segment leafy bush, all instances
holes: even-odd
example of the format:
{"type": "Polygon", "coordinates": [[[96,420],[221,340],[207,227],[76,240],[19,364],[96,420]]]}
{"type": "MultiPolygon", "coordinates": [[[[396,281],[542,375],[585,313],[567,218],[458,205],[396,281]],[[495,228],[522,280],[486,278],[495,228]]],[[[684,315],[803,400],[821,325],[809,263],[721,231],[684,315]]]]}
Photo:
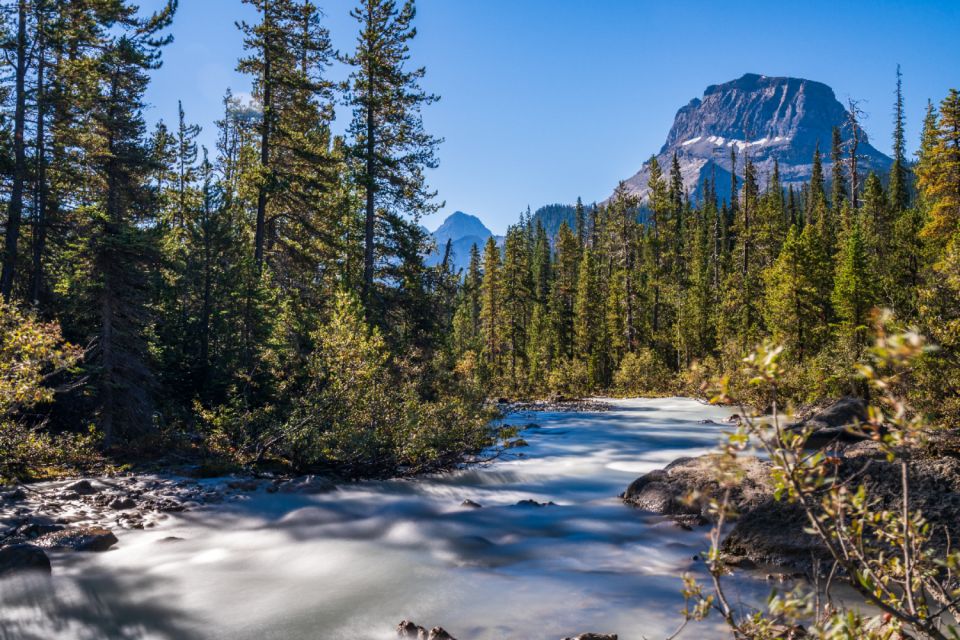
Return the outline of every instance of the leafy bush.
{"type": "MultiPolygon", "coordinates": [[[[934,426],[927,423],[901,396],[903,380],[930,351],[921,336],[911,332],[887,334],[888,318],[882,317],[876,328],[877,341],[857,368],[858,381],[870,387],[872,401],[866,422],[850,429],[872,440],[888,464],[900,468],[898,497],[871,490],[864,466],[807,447],[811,431],[786,430],[779,414],[782,347],[766,343],[747,358],[741,372],[772,412],[758,415],[741,405],[743,419],[737,431],[728,435],[714,469],[722,497],[709,505],[714,520],[706,562],[714,585],[710,590],[689,576],[684,577],[685,621],[701,619],[716,609],[737,638],[752,639],[807,637],[837,640],[855,638],[882,640],[907,637],[943,640],[960,637],[956,622],[960,617],[960,594],[954,573],[960,564],[960,553],[943,541],[940,529],[948,523],[929,523],[913,502],[910,487],[910,458],[921,452],[934,426]],[[753,446],[769,460],[775,500],[791,504],[805,516],[807,531],[816,537],[833,563],[825,589],[818,584],[771,596],[765,611],[745,611],[734,605],[725,593],[723,576],[727,573],[727,559],[720,540],[726,523],[734,515],[730,500],[731,492],[741,480],[737,458],[753,446]],[[880,612],[873,614],[861,610],[847,598],[834,598],[830,584],[843,581],[880,612]]],[[[722,379],[716,401],[731,402],[729,380],[722,379]]]]}
{"type": "Polygon", "coordinates": [[[623,358],[614,376],[614,385],[617,392],[624,395],[640,395],[659,394],[670,390],[673,378],[672,374],[652,349],[644,348],[637,352],[627,353],[623,358]]]}
{"type": "Polygon", "coordinates": [[[315,336],[318,347],[309,360],[310,382],[283,427],[284,439],[283,454],[298,467],[333,466],[346,475],[391,475],[403,470],[423,470],[451,463],[468,451],[476,450],[486,444],[487,424],[492,417],[483,410],[479,395],[473,391],[469,380],[444,379],[433,383],[446,391],[426,397],[421,387],[423,376],[390,360],[388,349],[379,331],[366,323],[359,301],[352,294],[339,293],[331,319],[315,336]]]}
{"type": "Polygon", "coordinates": [[[548,386],[551,391],[565,395],[577,397],[589,394],[593,386],[588,365],[585,361],[578,359],[572,359],[557,365],[550,373],[548,379],[548,386]]]}
{"type": "Polygon", "coordinates": [[[22,311],[7,303],[0,302],[0,482],[53,473],[58,469],[87,464],[96,458],[93,435],[52,435],[43,430],[43,422],[33,418],[29,422],[24,415],[25,411],[53,399],[56,388],[50,385],[51,379],[77,364],[82,356],[82,350],[63,341],[58,324],[40,322],[33,313],[22,311]]]}

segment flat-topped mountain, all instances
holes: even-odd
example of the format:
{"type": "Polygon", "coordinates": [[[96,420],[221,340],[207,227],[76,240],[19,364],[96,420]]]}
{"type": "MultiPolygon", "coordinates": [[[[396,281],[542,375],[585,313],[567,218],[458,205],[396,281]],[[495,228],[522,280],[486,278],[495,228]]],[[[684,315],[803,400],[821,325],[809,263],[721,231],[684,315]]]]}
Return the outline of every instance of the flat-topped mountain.
{"type": "MultiPolygon", "coordinates": [[[[744,156],[748,154],[756,166],[761,186],[773,171],[774,159],[779,162],[781,178],[784,184],[800,184],[810,178],[815,147],[819,144],[828,180],[831,166],[829,155],[833,127],[839,127],[844,141],[849,140],[853,132],[848,122],[848,111],[838,100],[830,87],[822,83],[804,79],[747,74],[736,80],[707,87],[701,99],[696,97],[678,111],[665,143],[656,157],[664,172],[668,173],[673,154],[677,154],[685,187],[692,198],[699,197],[704,182],[716,174],[718,197],[729,198],[732,148],[737,150],[737,174],[742,176],[744,156]]],[[[870,145],[867,134],[859,128],[859,166],[864,175],[871,170],[886,171],[892,160],[870,145]]],[[[649,161],[635,175],[625,181],[628,188],[642,198],[648,197],[649,161]]]]}

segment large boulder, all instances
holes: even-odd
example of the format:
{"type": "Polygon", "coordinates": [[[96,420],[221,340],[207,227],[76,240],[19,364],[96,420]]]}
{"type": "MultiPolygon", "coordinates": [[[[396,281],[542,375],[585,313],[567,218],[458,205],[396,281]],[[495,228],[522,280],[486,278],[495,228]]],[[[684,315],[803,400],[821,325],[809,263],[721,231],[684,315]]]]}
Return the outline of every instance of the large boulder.
{"type": "Polygon", "coordinates": [[[811,430],[806,445],[813,447],[820,447],[837,442],[854,442],[863,440],[864,436],[851,432],[850,428],[862,423],[868,419],[867,403],[862,399],[854,397],[844,397],[825,406],[813,412],[804,418],[787,426],[788,430],[796,431],[811,430]]]}
{"type": "MultiPolygon", "coordinates": [[[[634,481],[622,496],[625,502],[640,509],[672,517],[683,524],[704,524],[709,520],[708,505],[712,499],[719,498],[720,488],[716,476],[716,467],[718,460],[717,455],[705,455],[693,458],[687,457],[677,459],[661,470],[652,471],[634,481]]],[[[730,500],[735,509],[740,510],[759,504],[772,496],[769,474],[769,465],[754,457],[744,457],[739,460],[742,473],[742,482],[731,491],[730,500]]]]}
{"type": "Polygon", "coordinates": [[[0,548],[0,577],[17,573],[23,573],[27,572],[47,574],[51,574],[51,567],[49,559],[43,549],[30,544],[16,544],[0,548]]]}
{"type": "Polygon", "coordinates": [[[76,527],[50,533],[42,536],[35,541],[36,545],[42,548],[80,551],[89,551],[98,552],[107,550],[118,542],[114,534],[109,530],[97,527],[76,527]]]}
{"type": "Polygon", "coordinates": [[[747,567],[761,565],[787,566],[796,569],[808,570],[812,561],[816,559],[827,559],[828,553],[819,538],[805,531],[809,525],[805,514],[798,505],[771,499],[740,513],[736,517],[733,527],[720,544],[729,564],[747,567]]]}

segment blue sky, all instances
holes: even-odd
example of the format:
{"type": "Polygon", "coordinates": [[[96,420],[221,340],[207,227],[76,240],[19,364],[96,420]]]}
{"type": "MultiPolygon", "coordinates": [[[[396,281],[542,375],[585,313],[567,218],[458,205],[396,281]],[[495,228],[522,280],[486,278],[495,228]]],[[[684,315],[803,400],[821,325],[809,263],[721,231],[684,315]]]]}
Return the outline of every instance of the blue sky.
{"type": "MultiPolygon", "coordinates": [[[[446,139],[439,152],[441,166],[428,176],[447,206],[424,224],[434,229],[446,214],[458,209],[477,215],[499,234],[529,205],[603,199],[662,145],[677,109],[708,87],[748,72],[810,78],[832,85],[839,99],[858,98],[868,115],[864,125],[874,145],[887,152],[891,132],[895,66],[900,62],[904,74],[909,148],[915,149],[926,99],[941,100],[948,88],[960,86],[960,1],[707,2],[599,0],[419,0],[414,62],[428,67],[424,88],[443,97],[423,113],[427,130],[446,139]]],[[[156,71],[148,95],[150,120],[175,121],[178,98],[182,100],[189,119],[204,125],[203,141],[212,147],[224,91],[248,92],[250,82],[233,70],[243,48],[235,20],[256,18],[240,0],[182,0],[173,29],[175,40],[164,52],[164,66],[156,71]]],[[[357,24],[348,16],[351,0],[319,0],[336,48],[346,51],[352,47],[357,24]]],[[[140,0],[145,12],[162,0],[140,0]]],[[[341,106],[338,117],[347,120],[350,114],[341,106]]]]}

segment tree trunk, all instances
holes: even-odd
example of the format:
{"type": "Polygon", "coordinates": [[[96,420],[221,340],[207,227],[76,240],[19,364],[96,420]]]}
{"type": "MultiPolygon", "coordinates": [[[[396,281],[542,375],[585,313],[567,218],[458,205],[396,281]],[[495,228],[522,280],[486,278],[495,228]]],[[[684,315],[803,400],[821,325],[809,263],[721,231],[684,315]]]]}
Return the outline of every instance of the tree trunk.
{"type": "Polygon", "coordinates": [[[272,105],[272,65],[270,35],[270,6],[268,2],[264,9],[264,21],[267,27],[264,45],[263,107],[263,119],[261,129],[261,154],[260,161],[262,173],[260,185],[258,191],[255,237],[255,262],[258,274],[262,271],[264,259],[264,248],[265,244],[268,170],[270,159],[270,137],[273,114],[272,105]]]}
{"type": "Polygon", "coordinates": [[[10,298],[15,274],[20,227],[22,218],[24,185],[26,177],[26,163],[24,139],[25,114],[26,104],[25,79],[27,67],[27,38],[26,34],[27,0],[20,0],[18,7],[18,22],[16,56],[15,87],[14,145],[15,164],[5,236],[5,248],[2,269],[0,273],[0,293],[7,302],[10,298]]]}
{"type": "Polygon", "coordinates": [[[364,300],[369,307],[374,275],[375,245],[374,241],[375,229],[375,163],[374,159],[375,141],[375,123],[372,105],[368,105],[367,111],[366,136],[366,204],[364,234],[364,262],[363,285],[364,300]]]}
{"type": "Polygon", "coordinates": [[[46,171],[46,151],[45,128],[46,102],[45,91],[45,38],[42,24],[38,26],[37,104],[37,127],[36,131],[37,175],[35,210],[32,233],[32,265],[30,289],[30,298],[35,304],[39,302],[43,291],[43,257],[45,246],[47,217],[46,219],[48,189],[46,171]]]}

